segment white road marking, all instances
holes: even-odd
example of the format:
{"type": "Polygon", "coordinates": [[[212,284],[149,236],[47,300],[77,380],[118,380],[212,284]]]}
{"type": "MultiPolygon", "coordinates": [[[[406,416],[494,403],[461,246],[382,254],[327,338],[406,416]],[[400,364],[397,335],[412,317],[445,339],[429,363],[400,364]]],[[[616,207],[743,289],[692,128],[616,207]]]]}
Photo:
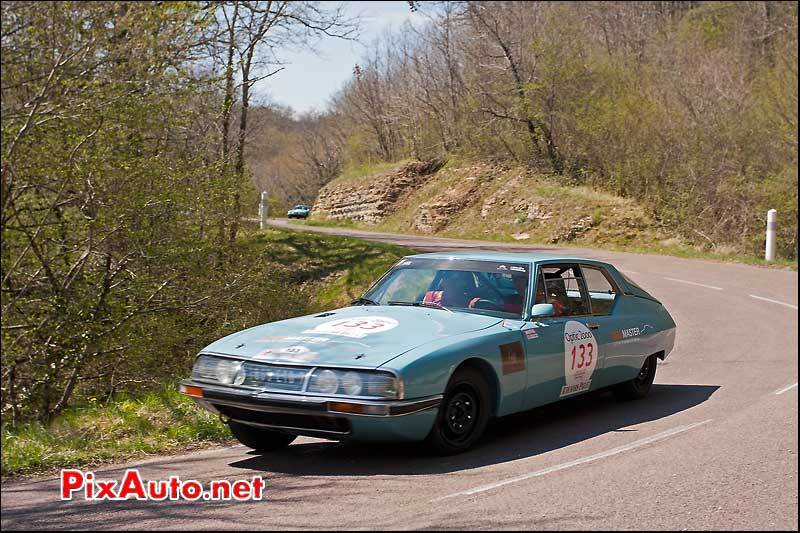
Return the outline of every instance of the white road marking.
{"type": "Polygon", "coordinates": [[[773,392],[774,395],[780,395],[798,386],[798,385],[797,381],[795,383],[780,389],[773,392]]]}
{"type": "Polygon", "coordinates": [[[798,306],[791,304],[771,299],[751,294],[750,297],[756,299],[761,300],[780,305],[788,307],[793,309],[798,310],[798,306]]]}
{"type": "Polygon", "coordinates": [[[718,290],[723,290],[723,288],[704,284],[690,281],[673,278],[667,277],[664,278],[664,279],[687,284],[699,286],[711,289],[718,290]]]}
{"type": "Polygon", "coordinates": [[[431,500],[433,502],[460,496],[468,496],[498,488],[503,486],[541,476],[615,455],[638,448],[711,422],[711,418],[700,422],[677,427],[631,443],[602,452],[533,472],[520,476],[495,483],[481,486],[448,495],[431,500]]]}

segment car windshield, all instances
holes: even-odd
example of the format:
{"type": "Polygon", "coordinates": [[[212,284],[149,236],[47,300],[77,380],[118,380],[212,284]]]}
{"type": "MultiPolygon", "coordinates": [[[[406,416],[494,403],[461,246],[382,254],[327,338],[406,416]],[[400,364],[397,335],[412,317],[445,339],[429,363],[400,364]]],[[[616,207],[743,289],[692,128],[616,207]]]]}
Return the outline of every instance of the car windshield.
{"type": "Polygon", "coordinates": [[[307,206],[302,205],[298,205],[293,208],[295,210],[304,210],[308,209],[307,206]]]}
{"type": "Polygon", "coordinates": [[[528,293],[530,265],[522,263],[505,263],[490,261],[426,258],[408,258],[402,260],[364,294],[361,303],[371,302],[380,305],[411,305],[438,308],[446,311],[476,313],[506,318],[522,318],[528,293]]]}

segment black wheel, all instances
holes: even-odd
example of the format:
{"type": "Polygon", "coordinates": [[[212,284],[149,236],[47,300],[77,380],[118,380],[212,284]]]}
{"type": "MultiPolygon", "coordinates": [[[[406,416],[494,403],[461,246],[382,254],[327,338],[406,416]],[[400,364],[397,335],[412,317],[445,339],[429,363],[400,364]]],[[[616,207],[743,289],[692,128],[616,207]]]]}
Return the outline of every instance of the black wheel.
{"type": "Polygon", "coordinates": [[[259,452],[266,452],[279,450],[288,446],[291,442],[295,440],[296,436],[247,425],[229,420],[228,424],[231,431],[235,438],[241,443],[259,452]]]}
{"type": "Polygon", "coordinates": [[[488,423],[490,401],[488,384],[482,374],[473,368],[465,367],[456,371],[448,385],[433,428],[427,439],[427,443],[435,453],[446,455],[460,453],[469,449],[482,435],[488,423]]]}
{"type": "Polygon", "coordinates": [[[657,365],[657,355],[651,355],[646,359],[637,376],[633,379],[615,386],[613,391],[617,399],[625,401],[640,399],[646,397],[650,390],[655,376],[657,365]]]}

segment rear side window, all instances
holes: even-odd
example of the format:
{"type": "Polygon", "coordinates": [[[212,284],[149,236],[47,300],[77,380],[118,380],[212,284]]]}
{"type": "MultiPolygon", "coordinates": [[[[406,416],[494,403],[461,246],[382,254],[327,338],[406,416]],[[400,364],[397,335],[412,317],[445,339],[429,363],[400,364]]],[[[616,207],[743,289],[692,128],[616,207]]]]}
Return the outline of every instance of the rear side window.
{"type": "Polygon", "coordinates": [[[583,274],[593,314],[598,315],[610,315],[613,308],[617,292],[602,269],[583,265],[581,269],[583,274]]]}

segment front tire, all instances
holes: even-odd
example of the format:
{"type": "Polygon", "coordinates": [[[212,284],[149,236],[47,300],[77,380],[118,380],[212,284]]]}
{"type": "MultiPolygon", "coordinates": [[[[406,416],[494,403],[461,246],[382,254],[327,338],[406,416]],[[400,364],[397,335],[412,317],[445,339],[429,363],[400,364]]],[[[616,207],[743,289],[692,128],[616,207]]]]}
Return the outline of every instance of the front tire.
{"type": "Polygon", "coordinates": [[[647,396],[654,381],[657,364],[657,355],[651,355],[646,359],[637,376],[633,379],[615,386],[613,390],[615,396],[618,400],[625,401],[637,400],[647,396]]]}
{"type": "Polygon", "coordinates": [[[483,434],[489,420],[490,399],[489,386],[481,373],[473,368],[466,367],[457,370],[449,382],[433,428],[427,439],[427,443],[432,451],[441,455],[450,455],[464,452],[473,446],[483,434]]]}
{"type": "Polygon", "coordinates": [[[253,449],[258,452],[268,452],[283,449],[296,439],[296,436],[247,425],[229,420],[228,424],[232,434],[240,443],[253,449]]]}

